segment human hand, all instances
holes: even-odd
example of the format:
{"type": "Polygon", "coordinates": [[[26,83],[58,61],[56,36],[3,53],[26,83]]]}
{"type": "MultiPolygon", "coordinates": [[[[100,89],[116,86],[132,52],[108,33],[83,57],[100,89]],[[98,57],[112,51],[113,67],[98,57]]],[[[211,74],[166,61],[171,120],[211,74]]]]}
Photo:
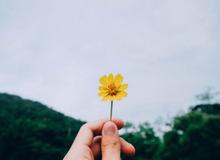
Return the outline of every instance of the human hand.
{"type": "Polygon", "coordinates": [[[99,157],[101,156],[103,160],[120,160],[120,154],[121,152],[127,155],[134,155],[135,151],[135,148],[129,143],[119,136],[118,132],[119,131],[117,130],[122,128],[124,124],[122,120],[118,119],[114,119],[111,121],[105,120],[101,120],[96,122],[92,122],[84,124],[80,129],[71,147],[68,152],[64,158],[64,160],[95,160],[99,157]]]}

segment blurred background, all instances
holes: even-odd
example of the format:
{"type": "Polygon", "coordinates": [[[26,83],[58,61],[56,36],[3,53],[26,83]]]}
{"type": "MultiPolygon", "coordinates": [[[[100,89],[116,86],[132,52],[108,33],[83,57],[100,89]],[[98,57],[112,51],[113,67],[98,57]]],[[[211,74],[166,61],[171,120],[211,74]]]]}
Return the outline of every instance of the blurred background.
{"type": "Polygon", "coordinates": [[[220,147],[220,86],[220,10],[220,0],[128,0],[106,1],[96,0],[92,1],[84,0],[79,1],[71,0],[36,0],[0,0],[0,125],[0,159],[5,160],[24,159],[62,159],[72,142],[80,126],[87,121],[92,121],[109,116],[109,103],[103,102],[98,95],[99,76],[110,73],[121,73],[124,77],[124,81],[129,84],[128,97],[121,101],[115,103],[113,116],[118,117],[128,122],[122,132],[123,136],[136,146],[137,154],[134,158],[138,160],[155,159],[169,159],[189,160],[193,159],[206,160],[218,159],[220,147]]]}

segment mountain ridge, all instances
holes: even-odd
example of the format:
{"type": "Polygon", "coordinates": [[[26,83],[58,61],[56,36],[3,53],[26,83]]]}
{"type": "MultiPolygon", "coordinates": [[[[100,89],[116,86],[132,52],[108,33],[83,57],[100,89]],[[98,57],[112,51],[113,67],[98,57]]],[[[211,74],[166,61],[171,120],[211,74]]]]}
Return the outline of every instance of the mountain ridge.
{"type": "Polygon", "coordinates": [[[0,155],[0,159],[17,159],[19,156],[19,159],[30,159],[28,160],[37,159],[62,159],[62,158],[69,148],[81,125],[86,122],[72,118],[61,113],[39,102],[21,98],[20,96],[13,95],[5,93],[0,93],[0,155]]]}

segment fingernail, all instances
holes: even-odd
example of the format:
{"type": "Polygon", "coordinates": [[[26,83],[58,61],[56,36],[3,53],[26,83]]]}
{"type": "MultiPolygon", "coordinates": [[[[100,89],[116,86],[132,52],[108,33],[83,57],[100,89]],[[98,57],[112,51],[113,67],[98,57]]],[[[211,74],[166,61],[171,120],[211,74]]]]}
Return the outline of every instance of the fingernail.
{"type": "Polygon", "coordinates": [[[115,124],[113,122],[109,121],[110,122],[106,122],[103,127],[103,135],[107,135],[110,136],[118,134],[117,133],[117,128],[115,124]]]}

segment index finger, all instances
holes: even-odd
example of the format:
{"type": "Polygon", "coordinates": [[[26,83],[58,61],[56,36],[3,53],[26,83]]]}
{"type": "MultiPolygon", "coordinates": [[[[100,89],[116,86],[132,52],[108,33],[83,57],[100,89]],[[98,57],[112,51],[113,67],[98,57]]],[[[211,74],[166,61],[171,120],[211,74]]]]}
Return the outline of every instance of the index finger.
{"type": "MultiPolygon", "coordinates": [[[[108,121],[110,120],[108,119],[104,119],[94,122],[90,122],[83,125],[80,129],[74,141],[73,145],[86,145],[88,146],[92,144],[93,138],[94,136],[101,135],[102,128],[104,124],[108,121]]],[[[112,121],[115,123],[119,130],[120,129],[123,127],[124,123],[121,119],[114,118],[112,121]]]]}

